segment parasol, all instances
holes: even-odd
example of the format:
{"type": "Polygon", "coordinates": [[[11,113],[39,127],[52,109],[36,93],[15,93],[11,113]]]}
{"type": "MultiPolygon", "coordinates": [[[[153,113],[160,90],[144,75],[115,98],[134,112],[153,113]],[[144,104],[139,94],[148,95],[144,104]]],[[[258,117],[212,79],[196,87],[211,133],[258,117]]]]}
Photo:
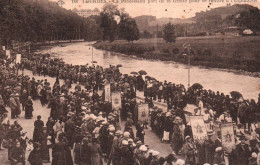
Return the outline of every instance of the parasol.
{"type": "Polygon", "coordinates": [[[130,74],[138,75],[138,73],[136,72],[131,72],[130,74]]]}
{"type": "Polygon", "coordinates": [[[234,91],[230,92],[230,93],[233,98],[238,98],[242,97],[242,94],[240,92],[236,91],[234,91]]]}
{"type": "Polygon", "coordinates": [[[122,67],[122,64],[118,64],[117,67],[122,67]]]}
{"type": "Polygon", "coordinates": [[[202,89],[204,87],[202,85],[198,83],[194,83],[191,87],[191,88],[196,89],[202,89]]]}
{"type": "Polygon", "coordinates": [[[90,63],[97,63],[97,61],[93,61],[90,63]]]}
{"type": "Polygon", "coordinates": [[[141,69],[138,73],[141,75],[146,75],[148,73],[146,71],[142,70],[141,69]]]}

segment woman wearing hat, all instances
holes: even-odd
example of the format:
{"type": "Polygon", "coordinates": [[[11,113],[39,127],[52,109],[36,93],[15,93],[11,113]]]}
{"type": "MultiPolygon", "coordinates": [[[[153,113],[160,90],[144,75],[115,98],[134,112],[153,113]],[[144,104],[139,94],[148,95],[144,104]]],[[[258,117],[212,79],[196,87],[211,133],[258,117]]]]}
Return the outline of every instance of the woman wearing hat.
{"type": "Polygon", "coordinates": [[[28,96],[28,97],[25,104],[25,118],[27,119],[31,119],[33,116],[32,112],[34,109],[33,108],[33,104],[31,96],[28,96]]]}
{"type": "Polygon", "coordinates": [[[197,151],[196,146],[192,140],[193,139],[189,136],[186,136],[185,138],[186,142],[183,147],[185,156],[185,162],[188,164],[192,165],[196,165],[196,163],[197,151]]]}
{"type": "Polygon", "coordinates": [[[118,165],[132,165],[131,158],[132,160],[133,155],[130,154],[130,152],[131,152],[128,144],[129,144],[127,140],[123,140],[122,142],[122,146],[120,148],[120,158],[121,156],[120,164],[118,165]]]}
{"type": "Polygon", "coordinates": [[[31,151],[29,155],[28,160],[29,161],[31,165],[41,165],[43,164],[41,154],[40,145],[39,143],[35,143],[34,146],[33,150],[31,151]]]}
{"type": "Polygon", "coordinates": [[[103,164],[102,159],[102,153],[100,145],[96,142],[98,142],[98,139],[97,138],[93,138],[92,140],[92,144],[90,144],[91,158],[91,165],[101,165],[103,164]]]}

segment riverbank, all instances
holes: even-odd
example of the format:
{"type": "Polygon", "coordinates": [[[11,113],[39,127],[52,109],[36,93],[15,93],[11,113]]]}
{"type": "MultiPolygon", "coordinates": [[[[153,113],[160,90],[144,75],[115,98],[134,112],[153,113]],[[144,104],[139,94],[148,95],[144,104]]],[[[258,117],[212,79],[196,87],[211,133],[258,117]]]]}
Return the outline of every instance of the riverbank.
{"type": "Polygon", "coordinates": [[[260,37],[253,36],[249,37],[233,36],[235,37],[207,37],[177,38],[176,43],[168,44],[162,39],[141,39],[132,43],[128,43],[127,41],[119,40],[112,42],[99,42],[94,44],[95,48],[138,57],[139,58],[150,59],[154,59],[164,61],[174,61],[180,63],[187,64],[187,56],[183,56],[184,52],[183,44],[187,42],[191,44],[192,51],[191,56],[191,65],[196,66],[200,66],[208,68],[215,68],[224,69],[233,72],[256,77],[260,77],[260,46],[259,48],[260,41],[260,37]]]}

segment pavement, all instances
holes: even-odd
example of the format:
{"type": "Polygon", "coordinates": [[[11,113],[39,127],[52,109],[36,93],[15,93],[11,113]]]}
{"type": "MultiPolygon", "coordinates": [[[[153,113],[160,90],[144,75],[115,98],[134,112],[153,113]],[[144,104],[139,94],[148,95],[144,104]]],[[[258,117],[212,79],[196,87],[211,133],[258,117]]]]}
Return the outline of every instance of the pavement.
{"type": "MultiPolygon", "coordinates": [[[[34,100],[33,103],[34,110],[33,113],[33,118],[31,119],[25,119],[24,116],[24,112],[23,110],[19,118],[15,119],[11,119],[10,114],[10,109],[8,106],[7,109],[9,112],[8,117],[10,121],[11,125],[16,119],[23,128],[23,132],[27,132],[26,136],[27,135],[31,139],[33,135],[34,125],[34,120],[35,122],[37,115],[41,115],[44,122],[46,125],[47,120],[50,115],[50,109],[45,106],[43,108],[39,100],[34,100]]],[[[160,152],[160,156],[165,157],[170,153],[172,152],[172,149],[169,143],[162,143],[156,134],[151,131],[151,128],[148,127],[148,129],[145,129],[145,144],[147,144],[151,149],[156,150],[160,152]]],[[[36,80],[47,79],[52,87],[55,82],[56,78],[51,77],[47,76],[46,77],[40,76],[33,76],[31,71],[27,70],[25,70],[23,75],[27,75],[30,77],[34,77],[36,80]]],[[[7,158],[7,149],[2,149],[4,150],[0,150],[0,164],[2,165],[10,164],[10,163],[7,158]]],[[[154,104],[158,107],[163,109],[163,111],[167,111],[167,104],[162,102],[154,101],[154,104]]],[[[188,113],[192,113],[195,107],[194,105],[188,105],[185,109],[188,113]]],[[[140,100],[144,100],[143,93],[138,91],[137,94],[137,99],[140,100]]],[[[181,156],[176,156],[179,158],[184,159],[184,155],[179,155],[181,156]]],[[[28,150],[26,153],[26,158],[28,158],[29,152],[28,150]]],[[[75,85],[74,83],[71,88],[74,89],[75,85]]],[[[124,125],[124,122],[122,122],[121,127],[125,126],[124,125]]],[[[216,124],[214,129],[218,129],[217,125],[216,124]]],[[[135,132],[135,128],[133,127],[134,132],[135,132]]],[[[51,164],[49,163],[43,163],[46,164],[51,164]]],[[[51,151],[50,149],[50,153],[51,155],[51,151]]],[[[59,83],[62,83],[62,79],[61,82],[59,83]]],[[[18,73],[21,74],[21,72],[18,73]]],[[[248,134],[247,137],[249,136],[248,134]]]]}
{"type": "MultiPolygon", "coordinates": [[[[46,125],[47,120],[50,115],[50,109],[45,106],[43,108],[39,100],[34,100],[33,103],[34,110],[33,113],[33,118],[31,119],[25,119],[25,111],[22,111],[20,117],[16,119],[11,119],[10,112],[10,108],[8,107],[5,108],[9,111],[8,115],[8,119],[12,125],[15,120],[17,120],[20,125],[22,126],[23,130],[21,131],[26,132],[28,132],[26,134],[28,138],[33,138],[34,122],[36,120],[38,115],[41,115],[43,121],[46,125]]],[[[145,144],[146,144],[151,148],[160,152],[160,156],[164,157],[173,151],[172,150],[169,144],[165,143],[161,143],[160,140],[155,133],[152,132],[150,128],[146,129],[145,130],[145,144]]],[[[56,78],[51,77],[47,76],[46,77],[40,76],[33,76],[31,71],[27,70],[25,70],[23,75],[27,75],[32,78],[33,77],[37,80],[47,79],[52,87],[55,82],[56,78]]],[[[10,164],[10,163],[7,157],[7,149],[4,149],[0,150],[0,165],[6,165],[10,164]]],[[[162,104],[158,103],[157,107],[158,106],[165,109],[167,107],[162,104]]],[[[29,151],[26,151],[26,156],[24,157],[28,158],[29,154],[29,151]]],[[[141,99],[142,92],[139,92],[139,95],[141,99]]],[[[71,88],[74,89],[75,85],[74,83],[71,88]]],[[[121,123],[123,129],[124,123],[124,122],[121,123]]],[[[134,126],[133,128],[134,132],[136,131],[134,126]]],[[[20,70],[18,74],[21,74],[20,70]]],[[[49,163],[43,163],[46,164],[51,164],[49,163]]],[[[50,149],[50,153],[51,155],[51,151],[50,149]]],[[[62,83],[62,79],[61,82],[59,83],[62,83]]],[[[29,164],[29,162],[26,163],[29,164]]]]}

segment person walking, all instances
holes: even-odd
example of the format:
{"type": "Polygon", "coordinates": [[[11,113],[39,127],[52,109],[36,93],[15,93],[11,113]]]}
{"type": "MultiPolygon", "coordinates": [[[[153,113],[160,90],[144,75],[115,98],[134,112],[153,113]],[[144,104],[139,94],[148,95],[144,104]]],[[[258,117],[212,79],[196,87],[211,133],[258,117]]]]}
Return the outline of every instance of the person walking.
{"type": "Polygon", "coordinates": [[[102,159],[102,153],[100,145],[97,143],[97,138],[93,138],[92,140],[92,144],[90,144],[91,158],[91,165],[101,165],[103,164],[102,159]]]}
{"type": "Polygon", "coordinates": [[[33,116],[32,111],[33,113],[34,108],[33,110],[33,104],[31,96],[28,96],[27,100],[25,102],[25,119],[31,119],[33,116]]]}

